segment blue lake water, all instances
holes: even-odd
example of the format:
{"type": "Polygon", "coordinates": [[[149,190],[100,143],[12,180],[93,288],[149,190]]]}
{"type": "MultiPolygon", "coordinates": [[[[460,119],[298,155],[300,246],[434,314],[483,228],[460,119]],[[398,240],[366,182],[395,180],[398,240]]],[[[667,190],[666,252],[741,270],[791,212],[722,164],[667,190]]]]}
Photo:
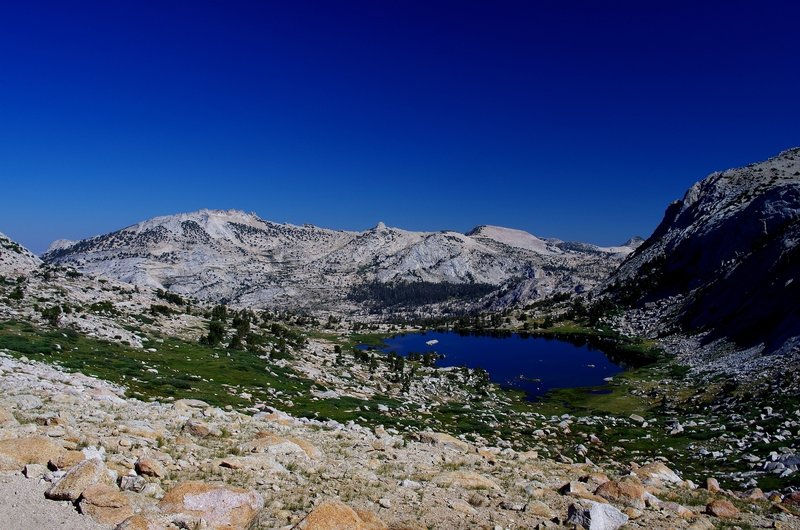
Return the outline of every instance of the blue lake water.
{"type": "Polygon", "coordinates": [[[514,334],[503,336],[464,334],[453,332],[428,332],[400,335],[387,339],[384,353],[393,352],[405,356],[412,352],[424,353],[434,351],[445,356],[436,362],[436,366],[466,366],[472,368],[482,368],[488,371],[493,382],[505,387],[525,391],[529,399],[535,399],[556,388],[596,386],[604,384],[604,379],[619,373],[625,368],[600,350],[582,341],[578,344],[550,338],[514,334]],[[425,343],[434,340],[439,342],[431,346],[425,343]]]}

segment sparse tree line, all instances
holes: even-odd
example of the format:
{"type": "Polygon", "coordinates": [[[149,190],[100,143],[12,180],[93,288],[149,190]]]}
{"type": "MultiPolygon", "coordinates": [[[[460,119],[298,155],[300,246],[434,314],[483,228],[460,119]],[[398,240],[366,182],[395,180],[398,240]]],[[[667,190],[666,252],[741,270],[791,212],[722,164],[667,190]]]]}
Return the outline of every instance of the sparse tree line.
{"type": "Polygon", "coordinates": [[[384,283],[375,281],[363,284],[353,289],[348,295],[348,299],[356,302],[369,304],[373,310],[377,310],[407,306],[415,307],[455,300],[474,300],[492,292],[498,288],[492,284],[474,283],[467,283],[429,282],[421,281],[411,282],[403,281],[384,283]]]}
{"type": "MultiPolygon", "coordinates": [[[[302,333],[288,326],[274,320],[277,316],[275,312],[264,311],[259,314],[250,309],[232,310],[225,305],[221,304],[213,307],[208,314],[209,319],[208,332],[200,338],[200,344],[216,347],[221,345],[232,350],[244,350],[259,354],[268,353],[271,359],[286,359],[291,358],[291,349],[299,349],[306,345],[307,339],[302,333]]],[[[281,316],[288,321],[294,319],[285,313],[281,316]]]]}
{"type": "MultiPolygon", "coordinates": [[[[418,352],[411,352],[405,356],[392,352],[384,354],[372,349],[366,349],[355,347],[350,350],[350,358],[355,362],[366,368],[371,374],[371,380],[382,365],[385,370],[385,377],[387,381],[400,385],[400,391],[406,394],[412,391],[412,386],[422,373],[421,368],[435,369],[431,373],[430,369],[424,373],[429,376],[437,374],[436,367],[436,361],[444,357],[440,354],[432,351],[422,353],[418,352]]],[[[447,371],[447,377],[457,382],[466,384],[473,388],[476,393],[481,394],[487,392],[490,384],[488,371],[478,368],[473,369],[462,367],[457,371],[447,371]]],[[[336,345],[333,350],[336,355],[336,366],[344,366],[353,365],[349,361],[340,345],[336,345]]]]}

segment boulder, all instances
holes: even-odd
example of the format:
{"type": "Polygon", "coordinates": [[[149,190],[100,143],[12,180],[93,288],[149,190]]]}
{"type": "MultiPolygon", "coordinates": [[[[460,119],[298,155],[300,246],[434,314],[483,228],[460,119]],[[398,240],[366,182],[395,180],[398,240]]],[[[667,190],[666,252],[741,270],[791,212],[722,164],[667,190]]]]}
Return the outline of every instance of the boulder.
{"type": "Polygon", "coordinates": [[[85,489],[81,495],[78,506],[82,514],[88,515],[101,524],[106,524],[111,525],[120,523],[133,515],[133,510],[127,498],[115,487],[105,484],[93,484],[85,489]]]}
{"type": "Polygon", "coordinates": [[[177,410],[187,410],[198,409],[202,410],[211,406],[207,403],[197,399],[180,399],[173,402],[173,407],[177,410]]]}
{"type": "Polygon", "coordinates": [[[54,500],[67,500],[73,502],[77,500],[86,488],[92,485],[110,481],[105,464],[101,461],[97,459],[89,459],[78,464],[68,471],[59,481],[54,484],[45,492],[45,496],[49,499],[54,500]]]}
{"type": "Polygon", "coordinates": [[[73,450],[69,450],[62,453],[57,459],[49,461],[50,467],[60,470],[67,470],[87,459],[82,451],[73,450]]]}
{"type": "Polygon", "coordinates": [[[38,479],[43,477],[48,471],[47,467],[41,464],[28,464],[23,468],[23,473],[26,478],[33,479],[38,479]]]}
{"type": "Polygon", "coordinates": [[[45,437],[35,436],[0,440],[0,471],[21,471],[26,464],[41,464],[45,465],[52,459],[57,459],[65,450],[61,445],[45,437]]]}
{"type": "Polygon", "coordinates": [[[534,515],[548,520],[553,519],[555,515],[551,508],[546,504],[541,501],[533,500],[528,503],[526,511],[534,515]]]}
{"type": "Polygon", "coordinates": [[[140,457],[135,464],[135,470],[140,475],[159,478],[163,478],[166,474],[166,471],[163,465],[158,461],[149,457],[140,457]]]}
{"type": "Polygon", "coordinates": [[[387,526],[382,521],[372,514],[368,515],[364,512],[359,513],[340,501],[329,500],[322,503],[309,513],[293,528],[299,530],[385,530],[387,526]]]}
{"type": "Polygon", "coordinates": [[[134,515],[126,519],[117,525],[114,530],[166,530],[166,526],[158,522],[152,520],[142,515],[134,515]]]}
{"type": "Polygon", "coordinates": [[[716,499],[707,504],[706,509],[706,513],[713,516],[721,518],[734,518],[738,516],[739,510],[729,501],[721,499],[716,499]]]}
{"type": "Polygon", "coordinates": [[[429,431],[424,431],[419,434],[421,442],[439,446],[461,452],[466,453],[472,452],[473,449],[471,445],[448,434],[429,431]]]}
{"type": "Polygon", "coordinates": [[[685,519],[692,519],[697,515],[692,510],[678,503],[674,502],[661,502],[658,507],[664,512],[670,512],[675,514],[685,519]]]}
{"type": "Polygon", "coordinates": [[[645,499],[644,501],[645,489],[641,482],[636,477],[626,477],[618,481],[614,480],[603,483],[595,490],[595,494],[613,503],[640,509],[645,509],[645,499]]]}
{"type": "Polygon", "coordinates": [[[606,502],[604,498],[594,494],[587,489],[584,483],[577,481],[571,481],[558,489],[561,494],[577,498],[591,500],[597,502],[606,502]]]}
{"type": "Polygon", "coordinates": [[[583,500],[572,504],[568,510],[567,523],[574,525],[579,525],[587,530],[616,530],[624,525],[628,522],[629,517],[616,508],[610,505],[587,500],[583,500]]]}
{"type": "Polygon", "coordinates": [[[750,500],[766,500],[766,496],[761,489],[756,487],[748,490],[743,493],[743,498],[750,500]]]}
{"type": "Polygon", "coordinates": [[[179,484],[165,494],[159,505],[160,510],[166,514],[183,514],[200,519],[212,530],[245,530],[255,524],[258,515],[264,505],[264,498],[255,491],[229,487],[218,484],[209,484],[197,481],[192,481],[179,484]]]}
{"type": "Polygon", "coordinates": [[[245,453],[295,454],[312,459],[319,459],[322,455],[321,451],[309,442],[300,438],[293,437],[285,438],[269,433],[260,433],[257,437],[249,442],[243,444],[238,448],[245,453]]]}
{"type": "Polygon", "coordinates": [[[147,481],[144,477],[135,475],[127,475],[120,477],[119,482],[120,489],[124,491],[142,492],[147,485],[147,481]]]}
{"type": "Polygon", "coordinates": [[[184,431],[194,436],[201,438],[212,436],[219,436],[222,434],[220,430],[212,426],[205,422],[199,420],[189,419],[184,426],[184,431]]]}
{"type": "Polygon", "coordinates": [[[648,483],[655,481],[662,483],[666,483],[679,484],[683,482],[681,478],[673,471],[661,462],[658,461],[651,464],[637,468],[634,472],[643,482],[648,483]]]}
{"type": "Polygon", "coordinates": [[[454,500],[448,501],[448,507],[454,511],[470,515],[474,515],[478,513],[476,509],[471,506],[468,502],[460,499],[456,499],[454,500]]]}

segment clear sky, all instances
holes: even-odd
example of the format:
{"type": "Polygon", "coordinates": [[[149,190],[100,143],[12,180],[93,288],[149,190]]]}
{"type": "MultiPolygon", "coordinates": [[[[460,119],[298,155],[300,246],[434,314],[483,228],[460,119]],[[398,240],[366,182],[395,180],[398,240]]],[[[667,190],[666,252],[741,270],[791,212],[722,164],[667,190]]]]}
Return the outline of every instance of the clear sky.
{"type": "Polygon", "coordinates": [[[797,36],[800,2],[680,1],[376,1],[184,2],[158,1],[46,2],[6,2],[0,12],[0,230],[39,253],[56,238],[80,238],[117,229],[149,217],[204,208],[233,208],[254,211],[268,220],[362,230],[379,222],[414,230],[469,229],[480,223],[520,228],[542,236],[609,244],[652,232],[668,203],[709,172],[761,160],[800,143],[800,40],[797,36]]]}

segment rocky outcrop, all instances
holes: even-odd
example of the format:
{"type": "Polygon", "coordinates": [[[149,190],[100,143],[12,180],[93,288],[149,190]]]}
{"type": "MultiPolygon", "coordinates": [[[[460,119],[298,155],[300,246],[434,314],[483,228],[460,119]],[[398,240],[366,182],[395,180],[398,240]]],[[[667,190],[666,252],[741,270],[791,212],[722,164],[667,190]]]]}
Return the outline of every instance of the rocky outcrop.
{"type": "Polygon", "coordinates": [[[28,275],[37,269],[42,263],[41,259],[36,256],[18,243],[12,240],[0,232],[0,276],[15,279],[20,276],[28,275]]]}
{"type": "Polygon", "coordinates": [[[313,510],[297,524],[292,528],[298,530],[384,530],[388,528],[382,521],[369,512],[355,510],[341,501],[329,500],[323,502],[313,510]]]}
{"type": "Polygon", "coordinates": [[[657,229],[620,267],[603,285],[601,291],[614,300],[628,306],[648,310],[656,333],[667,333],[676,329],[708,332],[707,341],[728,338],[743,346],[763,345],[766,352],[795,347],[800,335],[800,306],[795,302],[800,296],[800,222],[800,148],[786,151],[764,162],[713,174],[691,187],[682,199],[670,205],[657,229]]]}
{"type": "Polygon", "coordinates": [[[19,471],[27,464],[46,464],[52,459],[57,459],[66,451],[62,446],[43,436],[34,436],[14,439],[0,440],[0,471],[19,471]]]}
{"type": "Polygon", "coordinates": [[[133,510],[127,498],[116,487],[105,484],[95,484],[86,488],[82,493],[80,497],[78,506],[81,513],[88,515],[98,522],[103,524],[116,525],[134,515],[133,510]]]}
{"type": "Polygon", "coordinates": [[[78,500],[82,493],[90,486],[97,484],[111,482],[105,465],[100,459],[89,459],[82,462],[73,467],[57,482],[45,492],[45,496],[50,499],[57,500],[66,500],[74,502],[78,500]]]}
{"type": "Polygon", "coordinates": [[[588,530],[616,530],[625,525],[628,521],[629,517],[613,506],[588,500],[582,500],[571,505],[568,512],[567,523],[574,525],[578,525],[588,530]]]}
{"type": "Polygon", "coordinates": [[[193,481],[179,484],[165,495],[159,504],[161,512],[167,514],[184,514],[203,522],[207,528],[214,530],[243,530],[251,528],[264,504],[263,497],[258,493],[239,488],[232,488],[221,485],[193,481]]]}

